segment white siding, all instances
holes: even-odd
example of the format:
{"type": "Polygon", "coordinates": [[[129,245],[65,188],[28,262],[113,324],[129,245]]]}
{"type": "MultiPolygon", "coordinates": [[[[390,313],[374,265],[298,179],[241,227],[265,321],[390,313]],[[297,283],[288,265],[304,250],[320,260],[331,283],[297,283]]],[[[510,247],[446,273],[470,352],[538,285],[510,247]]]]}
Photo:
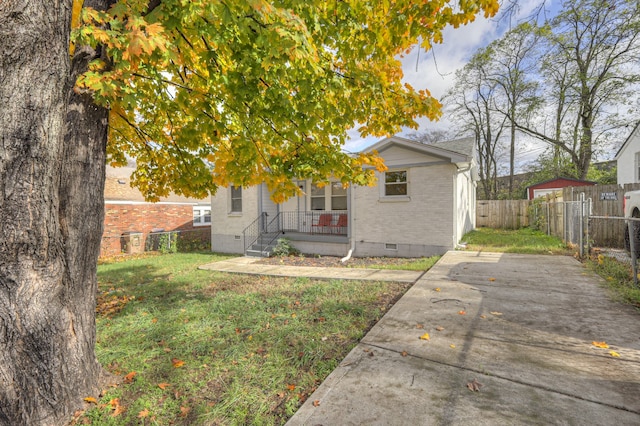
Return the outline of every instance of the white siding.
{"type": "MultiPolygon", "coordinates": [[[[354,219],[353,237],[356,242],[356,255],[382,255],[393,256],[397,254],[385,248],[385,244],[395,244],[399,249],[418,256],[428,252],[442,252],[453,247],[452,242],[454,238],[454,215],[452,198],[453,190],[453,174],[455,164],[408,168],[408,197],[395,200],[382,197],[379,187],[354,187],[354,207],[352,212],[354,219]]],[[[382,173],[378,177],[382,179],[382,173]]]]}
{"type": "Polygon", "coordinates": [[[243,253],[244,247],[242,236],[243,230],[258,217],[258,201],[259,187],[242,188],[242,213],[231,213],[230,198],[230,188],[220,188],[216,194],[212,197],[212,224],[211,228],[212,240],[212,251],[216,252],[233,253],[243,253]]]}
{"type": "Polygon", "coordinates": [[[635,183],[640,182],[640,176],[638,176],[640,164],[637,164],[636,159],[637,154],[640,153],[640,131],[638,126],[630,136],[623,150],[618,154],[617,163],[617,184],[635,183]]]}
{"type": "Polygon", "coordinates": [[[385,159],[385,164],[389,167],[415,164],[436,163],[446,161],[441,158],[396,146],[391,146],[379,155],[385,159]]]}
{"type": "Polygon", "coordinates": [[[464,235],[475,228],[476,187],[472,179],[470,170],[457,172],[455,179],[456,187],[453,194],[455,202],[454,211],[454,215],[456,223],[456,230],[453,241],[454,246],[458,244],[464,235]]]}

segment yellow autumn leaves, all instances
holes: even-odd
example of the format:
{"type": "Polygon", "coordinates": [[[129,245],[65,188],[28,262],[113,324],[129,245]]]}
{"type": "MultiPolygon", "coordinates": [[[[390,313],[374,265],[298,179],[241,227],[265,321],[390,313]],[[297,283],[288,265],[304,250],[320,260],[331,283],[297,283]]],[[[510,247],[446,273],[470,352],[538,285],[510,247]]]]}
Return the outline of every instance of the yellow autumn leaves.
{"type": "MultiPolygon", "coordinates": [[[[608,349],[610,348],[608,344],[604,341],[594,341],[593,340],[592,345],[598,348],[604,349],[608,349]]],[[[620,354],[613,350],[609,350],[609,355],[616,358],[620,357],[620,354]]]]}
{"type": "Polygon", "coordinates": [[[471,0],[451,5],[445,0],[424,2],[306,1],[291,8],[261,0],[241,0],[232,2],[188,1],[175,8],[163,2],[150,11],[148,0],[117,1],[105,12],[82,7],[82,0],[73,1],[73,43],[104,47],[108,61],[96,60],[78,80],[76,89],[93,94],[96,102],[111,109],[108,151],[110,163],[122,164],[128,156],[136,158],[138,167],[131,181],[152,201],[171,192],[202,198],[229,184],[245,186],[266,182],[276,202],[296,194],[292,179],[310,179],[317,182],[335,178],[346,184],[368,185],[374,183],[374,170],[385,170],[377,155],[352,156],[342,150],[348,131],[359,122],[361,135],[386,135],[417,126],[416,117],[438,118],[441,104],[425,90],[417,90],[403,82],[402,63],[396,58],[420,42],[427,48],[432,40],[441,41],[442,31],[449,25],[457,26],[472,21],[477,14],[493,15],[497,12],[498,0],[471,0]]]}

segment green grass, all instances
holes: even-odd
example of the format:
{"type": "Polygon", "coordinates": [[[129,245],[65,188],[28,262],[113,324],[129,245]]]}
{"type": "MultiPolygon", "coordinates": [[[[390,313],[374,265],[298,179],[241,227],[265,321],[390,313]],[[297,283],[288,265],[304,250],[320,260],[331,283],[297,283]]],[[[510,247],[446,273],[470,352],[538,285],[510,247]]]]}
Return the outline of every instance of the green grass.
{"type": "Polygon", "coordinates": [[[586,261],[587,266],[603,278],[610,293],[614,300],[633,305],[640,309],[640,288],[634,286],[632,269],[630,264],[624,263],[616,260],[616,259],[599,254],[595,254],[586,261]]]}
{"type": "Polygon", "coordinates": [[[366,332],[407,289],[409,284],[375,282],[330,281],[234,275],[196,269],[200,265],[225,258],[217,255],[192,253],[151,256],[115,263],[103,263],[98,267],[99,289],[97,328],[97,353],[99,361],[109,371],[120,376],[135,372],[130,382],[115,386],[76,422],[104,425],[165,424],[192,425],[283,424],[357,343],[366,332]]]}
{"type": "Polygon", "coordinates": [[[537,254],[549,254],[564,255],[573,254],[573,251],[564,244],[561,239],[553,236],[549,236],[542,232],[526,228],[518,230],[510,230],[483,228],[479,228],[468,233],[463,237],[462,241],[467,243],[466,250],[487,251],[510,253],[537,254]]]}
{"type": "Polygon", "coordinates": [[[427,258],[426,257],[420,258],[411,258],[396,264],[388,264],[382,263],[378,265],[370,265],[366,267],[377,269],[398,270],[423,271],[428,271],[442,256],[432,256],[427,258]]]}

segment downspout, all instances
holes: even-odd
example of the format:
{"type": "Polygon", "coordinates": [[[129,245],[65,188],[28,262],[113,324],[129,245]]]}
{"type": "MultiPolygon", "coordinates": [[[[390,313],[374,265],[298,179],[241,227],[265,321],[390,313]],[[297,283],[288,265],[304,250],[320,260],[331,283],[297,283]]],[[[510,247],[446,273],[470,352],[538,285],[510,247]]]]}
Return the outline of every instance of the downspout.
{"type": "Polygon", "coordinates": [[[341,259],[341,263],[345,263],[351,258],[352,254],[355,249],[355,239],[353,235],[353,231],[354,227],[353,227],[355,207],[355,202],[353,202],[355,195],[355,186],[351,186],[349,189],[348,208],[350,209],[349,220],[349,233],[350,247],[346,256],[341,259]]]}

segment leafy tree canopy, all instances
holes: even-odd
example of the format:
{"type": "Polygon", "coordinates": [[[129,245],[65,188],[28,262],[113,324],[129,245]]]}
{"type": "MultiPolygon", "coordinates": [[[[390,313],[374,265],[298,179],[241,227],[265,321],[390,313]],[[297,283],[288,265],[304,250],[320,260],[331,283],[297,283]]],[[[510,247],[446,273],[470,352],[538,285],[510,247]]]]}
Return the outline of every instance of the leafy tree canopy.
{"type": "Polygon", "coordinates": [[[74,45],[105,49],[107,60],[96,60],[78,80],[76,90],[92,92],[97,103],[111,109],[108,154],[112,165],[125,164],[127,155],[135,158],[138,165],[132,180],[151,201],[172,191],[201,198],[230,183],[246,186],[266,182],[278,202],[298,191],[291,178],[311,179],[322,182],[332,175],[346,184],[370,184],[374,178],[372,168],[383,169],[385,165],[374,155],[352,156],[342,151],[347,131],[357,122],[362,136],[395,134],[403,127],[417,128],[415,117],[439,118],[441,105],[425,90],[417,90],[402,81],[403,75],[399,58],[418,43],[427,50],[433,42],[442,42],[442,31],[448,24],[457,27],[473,20],[479,12],[492,17],[498,10],[498,0],[432,1],[398,0],[283,1],[247,0],[222,1],[210,0],[118,0],[106,11],[75,7],[81,19],[73,35],[74,45]]]}

